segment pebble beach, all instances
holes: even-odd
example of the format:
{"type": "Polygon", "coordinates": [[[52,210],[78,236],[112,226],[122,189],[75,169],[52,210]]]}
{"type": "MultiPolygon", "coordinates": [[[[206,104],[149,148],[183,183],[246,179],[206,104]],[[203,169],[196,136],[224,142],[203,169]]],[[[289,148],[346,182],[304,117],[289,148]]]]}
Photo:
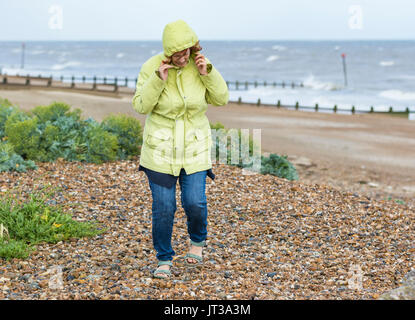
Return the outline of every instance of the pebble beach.
{"type": "MultiPolygon", "coordinates": [[[[163,280],[151,278],[157,263],[151,237],[151,194],[145,174],[138,171],[139,159],[96,164],[59,161],[52,163],[36,163],[40,169],[23,173],[5,172],[0,175],[0,192],[19,189],[22,197],[41,186],[52,185],[60,189],[50,202],[59,205],[76,220],[97,222],[107,231],[92,238],[75,239],[54,244],[42,244],[26,259],[0,260],[0,299],[241,299],[245,300],[304,299],[316,300],[337,299],[378,299],[382,294],[399,286],[404,276],[414,268],[414,207],[412,187],[414,183],[411,159],[413,152],[411,134],[413,123],[398,119],[367,115],[357,116],[318,114],[230,104],[222,108],[209,108],[208,115],[210,122],[220,121],[228,127],[245,126],[246,120],[236,119],[235,115],[247,117],[255,113],[258,121],[250,126],[263,128],[264,152],[287,153],[299,172],[300,181],[292,181],[269,175],[246,175],[240,168],[214,163],[215,182],[207,179],[206,191],[208,204],[208,240],[203,252],[204,264],[195,270],[184,266],[183,259],[189,247],[185,214],[180,202],[180,189],[177,183],[176,195],[177,207],[172,243],[176,252],[171,280],[163,280]],[[356,146],[367,146],[369,142],[376,157],[368,162],[353,156],[356,146]],[[259,119],[260,115],[269,119],[278,119],[287,126],[274,130],[259,119]],[[345,128],[346,123],[358,127],[364,125],[367,135],[355,135],[345,128]],[[382,138],[395,127],[395,138],[389,150],[382,138]],[[326,148],[329,140],[340,147],[333,152],[326,148]],[[395,153],[396,163],[387,163],[391,152],[395,153]],[[328,139],[322,144],[321,136],[325,133],[328,139]],[[371,137],[371,141],[360,138],[371,137]]],[[[56,100],[81,108],[85,115],[101,120],[107,113],[116,111],[132,114],[129,96],[103,97],[77,93],[28,90],[1,90],[0,96],[18,104],[24,109],[56,100]]]]}

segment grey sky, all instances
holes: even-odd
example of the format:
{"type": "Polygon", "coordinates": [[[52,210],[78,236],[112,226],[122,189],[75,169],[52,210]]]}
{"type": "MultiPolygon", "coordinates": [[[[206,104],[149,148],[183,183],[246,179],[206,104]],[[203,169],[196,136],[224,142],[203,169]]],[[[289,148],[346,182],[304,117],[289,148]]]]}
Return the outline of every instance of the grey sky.
{"type": "Polygon", "coordinates": [[[35,40],[160,40],[163,29],[166,23],[180,19],[185,20],[195,31],[201,40],[292,40],[393,39],[415,39],[415,1],[411,0],[246,0],[160,0],[156,1],[138,0],[0,0],[0,40],[16,40],[20,41],[35,40]],[[63,9],[60,20],[59,11],[49,12],[53,4],[63,9]]]}

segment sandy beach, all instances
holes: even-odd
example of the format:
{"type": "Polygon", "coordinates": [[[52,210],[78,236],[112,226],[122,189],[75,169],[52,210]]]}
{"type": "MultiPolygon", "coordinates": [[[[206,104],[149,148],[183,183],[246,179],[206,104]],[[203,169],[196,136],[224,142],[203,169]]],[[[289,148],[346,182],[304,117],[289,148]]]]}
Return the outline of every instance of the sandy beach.
{"type": "MultiPolygon", "coordinates": [[[[331,185],[339,190],[355,192],[380,200],[401,200],[410,205],[414,205],[415,191],[415,122],[402,118],[376,114],[359,114],[351,115],[298,111],[280,108],[229,103],[222,107],[209,106],[207,115],[211,123],[220,122],[229,128],[254,129],[261,129],[261,146],[264,153],[286,154],[297,168],[301,182],[331,185]]],[[[54,101],[66,102],[73,108],[81,108],[85,118],[90,117],[100,121],[110,113],[122,113],[138,118],[144,124],[145,116],[134,112],[131,104],[133,93],[106,93],[102,95],[78,91],[70,91],[51,88],[5,89],[0,87],[0,97],[6,98],[26,111],[38,105],[47,105],[54,101]]]]}

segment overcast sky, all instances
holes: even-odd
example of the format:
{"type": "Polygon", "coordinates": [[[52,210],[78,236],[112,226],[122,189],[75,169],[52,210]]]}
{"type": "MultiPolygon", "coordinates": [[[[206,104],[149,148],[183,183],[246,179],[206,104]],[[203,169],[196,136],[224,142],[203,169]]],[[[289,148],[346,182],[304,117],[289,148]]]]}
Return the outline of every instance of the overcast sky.
{"type": "Polygon", "coordinates": [[[186,20],[202,40],[292,40],[415,39],[415,0],[231,0],[115,0],[0,0],[0,40],[16,40],[20,41],[35,40],[161,40],[161,34],[166,23],[180,19],[186,20]]]}

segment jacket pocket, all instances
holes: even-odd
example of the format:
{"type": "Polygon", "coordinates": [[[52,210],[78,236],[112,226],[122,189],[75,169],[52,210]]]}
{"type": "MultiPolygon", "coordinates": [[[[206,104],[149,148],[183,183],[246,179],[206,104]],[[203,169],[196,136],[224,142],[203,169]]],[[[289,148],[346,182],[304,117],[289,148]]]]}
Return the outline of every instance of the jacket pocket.
{"type": "Polygon", "coordinates": [[[186,153],[194,156],[207,151],[211,145],[211,138],[210,129],[208,129],[196,128],[190,140],[187,144],[186,149],[186,153]]]}
{"type": "Polygon", "coordinates": [[[150,148],[153,155],[153,160],[161,160],[162,162],[166,161],[170,162],[173,157],[173,134],[171,128],[160,128],[162,129],[151,128],[148,133],[146,139],[146,145],[150,148]]]}

